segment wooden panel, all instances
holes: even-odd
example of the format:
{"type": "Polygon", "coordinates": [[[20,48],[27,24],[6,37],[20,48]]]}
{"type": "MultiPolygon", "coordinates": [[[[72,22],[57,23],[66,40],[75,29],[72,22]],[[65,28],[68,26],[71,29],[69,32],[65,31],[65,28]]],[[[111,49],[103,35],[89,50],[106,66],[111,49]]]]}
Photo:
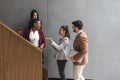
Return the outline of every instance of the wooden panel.
{"type": "Polygon", "coordinates": [[[48,70],[43,67],[43,80],[48,80],[48,70]]]}
{"type": "Polygon", "coordinates": [[[2,33],[1,35],[2,31],[2,27],[0,27],[0,80],[3,80],[3,69],[2,56],[2,33]]]}
{"type": "Polygon", "coordinates": [[[42,54],[40,50],[34,46],[29,42],[23,38],[15,32],[10,29],[5,25],[1,23],[0,24],[0,80],[42,80],[42,54]]]}

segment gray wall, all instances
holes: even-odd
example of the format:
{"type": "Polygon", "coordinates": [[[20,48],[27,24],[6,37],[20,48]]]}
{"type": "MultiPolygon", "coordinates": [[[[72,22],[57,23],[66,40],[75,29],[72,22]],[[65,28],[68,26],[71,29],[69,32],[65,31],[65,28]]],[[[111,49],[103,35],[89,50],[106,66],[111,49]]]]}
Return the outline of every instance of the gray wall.
{"type": "MultiPolygon", "coordinates": [[[[87,78],[91,78],[97,80],[119,80],[120,78],[119,73],[120,75],[120,63],[119,65],[120,57],[119,59],[120,53],[120,36],[119,38],[120,30],[120,8],[120,0],[48,0],[48,28],[49,36],[52,36],[57,43],[58,39],[58,35],[55,34],[58,33],[58,29],[60,25],[66,24],[70,25],[70,29],[71,27],[71,22],[78,19],[82,20],[84,23],[84,31],[88,34],[89,42],[89,63],[86,67],[84,72],[84,76],[87,78]],[[53,31],[54,29],[54,33],[53,31]]],[[[48,66],[49,64],[48,70],[49,68],[49,76],[52,77],[58,77],[58,73],[56,72],[57,68],[56,65],[55,60],[53,57],[53,55],[54,51],[50,49],[49,56],[50,56],[48,60],[49,61],[48,66]]],[[[67,77],[72,77],[72,66],[70,62],[69,62],[66,69],[67,77]]],[[[74,37],[74,35],[71,30],[72,40],[74,37]]]]}
{"type": "MultiPolygon", "coordinates": [[[[69,0],[24,0],[20,0],[18,1],[14,0],[8,1],[2,0],[0,3],[0,20],[7,24],[9,26],[14,29],[18,28],[20,26],[26,26],[29,19],[29,15],[30,11],[34,8],[38,10],[40,15],[40,17],[43,22],[43,32],[44,30],[46,36],[51,36],[57,43],[59,37],[58,32],[59,26],[63,25],[64,24],[68,24],[70,27],[72,38],[71,42],[72,42],[74,38],[74,34],[72,31],[71,26],[71,22],[78,19],[82,20],[84,23],[84,31],[88,34],[89,42],[89,63],[86,67],[84,71],[84,76],[87,78],[98,80],[119,80],[120,78],[119,73],[120,75],[120,63],[119,65],[120,57],[119,59],[120,53],[120,39],[119,35],[120,25],[120,8],[119,10],[120,4],[120,0],[69,0]]],[[[49,77],[59,77],[58,75],[56,63],[56,59],[53,58],[55,52],[54,51],[52,47],[48,44],[47,45],[45,51],[45,67],[48,68],[49,72],[49,77]]],[[[66,73],[68,78],[72,78],[72,63],[69,61],[66,68],[66,73]]],[[[72,49],[72,45],[71,43],[71,47],[72,49]]]]}
{"type": "MultiPolygon", "coordinates": [[[[0,21],[4,23],[14,30],[16,31],[17,29],[22,28],[23,28],[23,29],[28,27],[28,22],[30,18],[30,13],[32,9],[36,9],[38,11],[40,20],[42,20],[43,28],[42,28],[45,34],[46,37],[47,35],[47,30],[48,32],[47,23],[47,7],[48,3],[47,5],[47,0],[0,0],[0,21]]],[[[48,50],[45,50],[45,60],[47,60],[47,55],[46,57],[47,52],[46,51],[48,50]]],[[[47,61],[45,61],[45,65],[44,65],[47,69],[47,61]]]]}
{"type": "Polygon", "coordinates": [[[27,27],[28,23],[29,18],[30,20],[30,13],[32,9],[35,9],[39,12],[40,16],[39,16],[40,18],[43,22],[44,26],[47,26],[46,22],[47,24],[47,0],[33,0],[35,1],[31,0],[9,0],[11,1],[5,0],[1,0],[0,3],[0,21],[4,22],[6,24],[11,27],[11,28],[15,30],[19,28],[20,27],[27,27]]]}

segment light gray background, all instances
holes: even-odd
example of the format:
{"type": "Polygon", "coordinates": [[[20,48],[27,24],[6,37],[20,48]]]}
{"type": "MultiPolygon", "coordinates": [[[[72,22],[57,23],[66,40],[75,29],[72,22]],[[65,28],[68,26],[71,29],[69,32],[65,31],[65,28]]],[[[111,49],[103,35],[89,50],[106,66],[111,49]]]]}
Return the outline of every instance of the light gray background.
{"type": "MultiPolygon", "coordinates": [[[[84,71],[84,76],[89,79],[102,80],[119,80],[120,78],[119,73],[120,75],[120,62],[119,64],[120,58],[120,36],[119,38],[120,30],[120,4],[120,0],[8,0],[1,0],[0,3],[0,20],[15,30],[21,27],[27,26],[27,25],[29,18],[30,11],[35,8],[36,9],[37,9],[40,15],[40,18],[43,22],[43,30],[46,36],[51,36],[57,43],[59,38],[58,31],[59,27],[64,24],[64,25],[69,24],[72,37],[71,43],[73,40],[75,35],[72,31],[71,26],[71,22],[78,19],[82,20],[84,23],[84,31],[88,34],[89,44],[89,63],[86,67],[84,71]]],[[[57,70],[56,61],[53,56],[54,56],[54,51],[52,47],[47,43],[47,45],[45,51],[45,67],[48,68],[49,73],[49,77],[59,77],[58,74],[57,70]]],[[[72,63],[68,61],[66,68],[66,73],[68,78],[72,78],[72,63]]],[[[71,44],[71,48],[72,48],[72,44],[71,44]]]]}

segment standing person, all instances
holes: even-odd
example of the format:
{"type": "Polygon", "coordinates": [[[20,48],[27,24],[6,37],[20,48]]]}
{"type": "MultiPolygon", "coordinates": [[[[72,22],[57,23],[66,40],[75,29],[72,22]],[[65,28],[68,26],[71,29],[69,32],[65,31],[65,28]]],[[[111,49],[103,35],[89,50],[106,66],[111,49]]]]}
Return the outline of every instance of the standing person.
{"type": "Polygon", "coordinates": [[[73,32],[77,33],[77,37],[76,35],[73,45],[74,50],[78,52],[78,54],[77,54],[70,59],[73,61],[73,70],[74,80],[85,80],[85,79],[82,74],[84,69],[84,68],[88,62],[88,41],[87,34],[82,30],[83,26],[83,23],[79,20],[73,22],[72,23],[73,27],[72,25],[73,32]]]}
{"type": "Polygon", "coordinates": [[[66,64],[69,51],[70,51],[70,46],[69,48],[70,44],[69,46],[70,42],[70,35],[68,26],[61,26],[59,30],[59,35],[60,35],[63,37],[59,39],[59,43],[58,44],[54,42],[52,38],[47,38],[47,39],[56,50],[57,51],[56,56],[58,69],[61,80],[66,80],[65,69],[66,64]]]}
{"type": "MultiPolygon", "coordinates": [[[[24,34],[24,37],[32,43],[42,51],[42,53],[44,53],[43,51],[43,50],[45,46],[45,40],[43,31],[40,29],[42,25],[41,21],[40,21],[37,19],[33,19],[31,26],[33,27],[27,29],[24,34]]],[[[48,80],[44,73],[45,69],[43,66],[43,74],[42,78],[44,78],[41,80],[48,80]]],[[[43,58],[44,56],[44,54],[43,54],[43,58]]]]}
{"type": "Polygon", "coordinates": [[[30,14],[30,19],[28,25],[29,29],[33,28],[32,27],[32,23],[33,19],[38,19],[39,21],[39,15],[37,11],[38,10],[33,9],[30,14]]]}
{"type": "Polygon", "coordinates": [[[26,30],[24,34],[24,37],[32,43],[37,47],[38,47],[42,50],[43,50],[45,45],[45,41],[44,34],[42,30],[40,30],[41,25],[41,21],[40,21],[37,19],[33,19],[32,26],[31,28],[26,30]]]}

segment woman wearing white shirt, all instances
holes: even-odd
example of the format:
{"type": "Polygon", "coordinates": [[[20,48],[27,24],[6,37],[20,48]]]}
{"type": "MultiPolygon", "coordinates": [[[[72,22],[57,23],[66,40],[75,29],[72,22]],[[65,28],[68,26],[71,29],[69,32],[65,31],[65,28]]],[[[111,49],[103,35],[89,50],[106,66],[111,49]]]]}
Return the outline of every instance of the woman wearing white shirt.
{"type": "Polygon", "coordinates": [[[37,19],[33,19],[32,22],[32,27],[30,29],[26,29],[26,31],[24,33],[24,37],[28,40],[35,45],[35,46],[40,48],[40,50],[43,50],[45,46],[45,40],[43,31],[40,29],[42,24],[42,22],[41,21],[37,19]]]}
{"type": "Polygon", "coordinates": [[[68,26],[61,26],[59,30],[59,35],[60,35],[63,37],[59,39],[59,43],[58,44],[54,42],[52,38],[47,38],[47,39],[56,50],[57,51],[56,56],[58,68],[59,73],[61,80],[66,80],[65,71],[65,67],[67,60],[68,54],[70,50],[70,44],[69,46],[70,42],[70,37],[69,30],[68,26]]]}

